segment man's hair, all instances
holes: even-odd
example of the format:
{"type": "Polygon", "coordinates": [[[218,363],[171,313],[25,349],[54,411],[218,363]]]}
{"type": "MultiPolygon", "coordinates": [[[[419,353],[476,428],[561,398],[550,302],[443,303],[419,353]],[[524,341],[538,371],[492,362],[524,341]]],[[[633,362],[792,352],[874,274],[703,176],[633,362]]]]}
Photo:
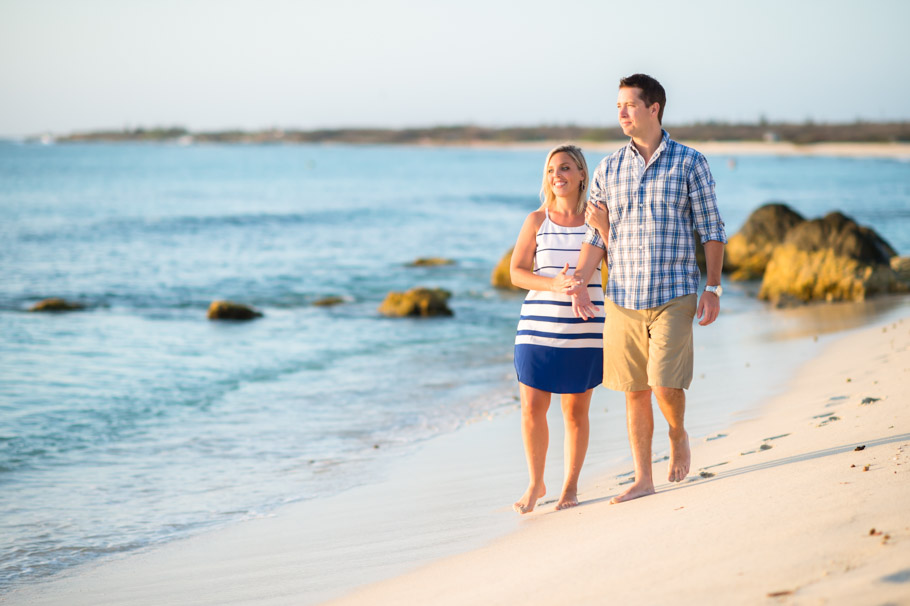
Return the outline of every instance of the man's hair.
{"type": "Polygon", "coordinates": [[[651,107],[655,102],[659,103],[658,121],[662,124],[662,118],[666,103],[666,94],[664,89],[660,83],[652,77],[645,74],[634,74],[620,80],[619,88],[638,88],[641,92],[640,96],[646,107],[651,107]]]}

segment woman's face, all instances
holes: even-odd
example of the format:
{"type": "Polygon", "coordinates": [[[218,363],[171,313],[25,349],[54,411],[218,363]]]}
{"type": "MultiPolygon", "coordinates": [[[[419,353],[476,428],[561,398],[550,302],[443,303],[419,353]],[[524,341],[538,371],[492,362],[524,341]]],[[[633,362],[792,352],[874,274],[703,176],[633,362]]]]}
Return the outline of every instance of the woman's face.
{"type": "Polygon", "coordinates": [[[567,152],[559,152],[551,157],[547,167],[548,184],[557,198],[569,198],[574,201],[578,195],[584,176],[572,157],[567,152]]]}

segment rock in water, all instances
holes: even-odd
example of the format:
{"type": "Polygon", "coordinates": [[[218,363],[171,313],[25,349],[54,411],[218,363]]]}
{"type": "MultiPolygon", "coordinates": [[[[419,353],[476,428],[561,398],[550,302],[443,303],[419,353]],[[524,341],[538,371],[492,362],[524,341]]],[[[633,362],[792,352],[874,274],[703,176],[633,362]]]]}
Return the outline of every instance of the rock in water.
{"type": "Polygon", "coordinates": [[[262,316],[263,314],[251,307],[242,304],[229,301],[213,301],[210,305],[207,315],[208,319],[213,320],[251,320],[262,316]]]}
{"type": "Polygon", "coordinates": [[[801,215],[783,203],[768,203],[755,210],[749,217],[739,232],[730,237],[724,252],[724,271],[730,272],[730,280],[753,280],[762,278],[767,265],[773,254],[775,247],[782,243],[791,229],[806,220],[801,215]]]}
{"type": "Polygon", "coordinates": [[[327,296],[316,300],[311,305],[322,307],[329,307],[345,303],[344,300],[341,296],[327,296]]]}
{"type": "Polygon", "coordinates": [[[421,287],[412,289],[405,292],[390,292],[379,307],[379,312],[384,315],[392,317],[398,317],[419,316],[423,317],[440,316],[453,316],[452,312],[447,305],[447,301],[451,297],[451,293],[442,289],[430,289],[421,287]]]}
{"type": "Polygon", "coordinates": [[[765,271],[759,297],[779,304],[788,300],[801,302],[820,301],[860,301],[874,294],[906,291],[908,287],[890,266],[890,259],[895,253],[887,243],[871,229],[860,226],[843,214],[836,212],[822,218],[804,222],[793,227],[788,233],[782,244],[775,249],[765,271]]]}
{"type": "Polygon", "coordinates": [[[451,259],[434,257],[423,257],[415,259],[415,261],[409,264],[409,266],[417,267],[434,266],[454,265],[455,261],[451,259]]]}
{"type": "Polygon", "coordinates": [[[84,305],[78,303],[70,302],[62,298],[54,297],[45,299],[36,303],[28,309],[32,312],[52,312],[75,311],[85,309],[84,305]]]}
{"type": "Polygon", "coordinates": [[[523,290],[512,283],[510,272],[510,266],[511,258],[514,247],[508,250],[494,269],[491,276],[491,284],[497,288],[511,290],[523,290]]]}

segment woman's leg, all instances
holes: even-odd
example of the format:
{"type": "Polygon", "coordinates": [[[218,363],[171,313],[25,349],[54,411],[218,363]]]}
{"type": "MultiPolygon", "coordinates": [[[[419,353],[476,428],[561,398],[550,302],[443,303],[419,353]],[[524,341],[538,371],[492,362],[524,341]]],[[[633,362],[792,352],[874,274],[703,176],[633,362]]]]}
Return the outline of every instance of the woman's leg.
{"type": "Polygon", "coordinates": [[[561,400],[565,429],[564,452],[564,484],[556,509],[560,510],[578,505],[577,495],[579,475],[585,458],[589,440],[589,410],[593,389],[580,394],[564,394],[561,400]]]}
{"type": "Polygon", "coordinates": [[[546,488],[544,482],[544,470],[549,436],[546,416],[550,404],[551,394],[519,383],[520,390],[522,415],[521,419],[523,439],[529,474],[529,484],[527,489],[520,499],[513,504],[513,509],[517,512],[523,514],[533,511],[538,500],[546,494],[546,488]]]}

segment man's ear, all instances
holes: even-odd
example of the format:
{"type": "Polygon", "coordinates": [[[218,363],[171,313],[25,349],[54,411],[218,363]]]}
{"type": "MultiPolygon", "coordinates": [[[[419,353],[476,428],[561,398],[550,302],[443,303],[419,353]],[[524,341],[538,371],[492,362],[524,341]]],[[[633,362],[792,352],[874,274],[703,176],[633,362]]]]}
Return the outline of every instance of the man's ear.
{"type": "Polygon", "coordinates": [[[660,108],[660,104],[659,102],[655,102],[648,108],[649,112],[652,116],[656,118],[659,114],[660,108]]]}

